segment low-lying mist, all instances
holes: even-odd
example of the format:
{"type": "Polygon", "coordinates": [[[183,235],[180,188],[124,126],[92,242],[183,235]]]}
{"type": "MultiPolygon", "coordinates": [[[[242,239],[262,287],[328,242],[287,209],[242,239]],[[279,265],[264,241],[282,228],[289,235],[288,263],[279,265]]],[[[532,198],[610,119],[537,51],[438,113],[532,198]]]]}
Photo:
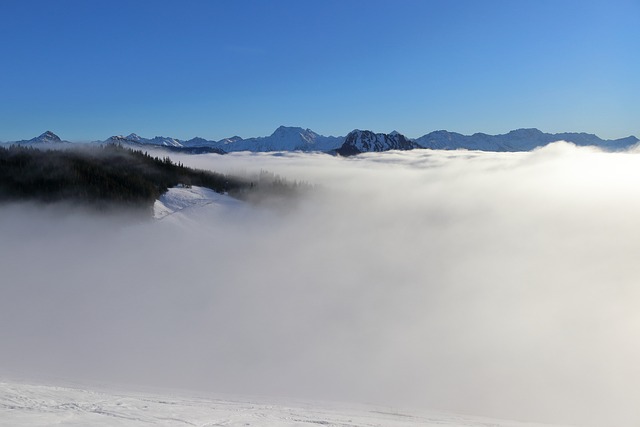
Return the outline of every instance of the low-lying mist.
{"type": "Polygon", "coordinates": [[[525,420],[586,425],[639,425],[640,375],[640,156],[632,153],[604,153],[560,142],[526,154],[420,150],[364,155],[348,159],[316,154],[250,154],[170,156],[185,165],[241,175],[267,170],[287,178],[319,185],[289,209],[273,210],[258,206],[238,212],[224,210],[199,224],[132,219],[125,216],[95,216],[59,207],[11,204],[0,209],[0,372],[17,374],[237,393],[369,402],[408,407],[422,407],[525,420]]]}

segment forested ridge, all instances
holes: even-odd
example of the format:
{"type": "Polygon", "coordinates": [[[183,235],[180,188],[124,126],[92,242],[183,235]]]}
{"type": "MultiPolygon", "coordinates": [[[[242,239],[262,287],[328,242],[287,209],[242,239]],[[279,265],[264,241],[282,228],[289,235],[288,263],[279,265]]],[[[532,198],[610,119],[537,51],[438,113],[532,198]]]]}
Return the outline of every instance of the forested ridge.
{"type": "Polygon", "coordinates": [[[156,199],[169,188],[179,184],[203,186],[218,192],[245,193],[255,186],[248,181],[209,171],[193,169],[172,161],[169,157],[154,157],[145,152],[111,144],[99,146],[60,150],[44,150],[22,146],[0,147],[0,201],[31,200],[46,202],[68,201],[85,203],[98,207],[116,206],[133,207],[151,207],[156,199]]]}

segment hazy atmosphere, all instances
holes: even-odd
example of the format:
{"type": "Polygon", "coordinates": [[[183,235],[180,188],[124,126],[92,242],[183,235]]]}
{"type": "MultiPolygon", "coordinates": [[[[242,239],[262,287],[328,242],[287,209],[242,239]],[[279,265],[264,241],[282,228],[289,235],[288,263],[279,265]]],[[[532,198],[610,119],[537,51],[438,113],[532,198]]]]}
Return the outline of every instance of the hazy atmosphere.
{"type": "Polygon", "coordinates": [[[640,0],[321,0],[0,0],[0,426],[98,425],[130,427],[188,425],[295,427],[310,424],[347,427],[524,427],[520,422],[587,427],[639,427],[640,390],[640,139],[640,0]],[[343,405],[338,413],[318,409],[327,402],[343,405]],[[412,416],[414,410],[436,415],[412,416]]]}
{"type": "Polygon", "coordinates": [[[152,221],[91,215],[61,207],[3,206],[0,213],[0,268],[4,282],[0,302],[0,366],[6,375],[195,389],[224,392],[383,403],[407,407],[424,407],[523,420],[588,425],[637,425],[640,347],[638,232],[634,220],[640,216],[637,153],[614,154],[558,143],[527,153],[448,152],[425,150],[368,154],[350,160],[318,154],[249,154],[186,156],[176,158],[190,165],[247,174],[263,169],[318,185],[315,190],[288,206],[226,210],[199,222],[152,221]]]}

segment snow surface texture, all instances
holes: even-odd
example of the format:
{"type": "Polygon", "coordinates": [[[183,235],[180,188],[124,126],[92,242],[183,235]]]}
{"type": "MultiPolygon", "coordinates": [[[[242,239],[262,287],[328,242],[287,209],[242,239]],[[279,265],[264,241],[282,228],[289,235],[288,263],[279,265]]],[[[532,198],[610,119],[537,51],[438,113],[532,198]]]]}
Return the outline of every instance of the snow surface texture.
{"type": "Polygon", "coordinates": [[[0,382],[0,426],[13,427],[27,427],[57,425],[66,426],[230,426],[297,427],[310,426],[371,427],[545,427],[541,424],[523,423],[433,412],[399,411],[393,408],[379,407],[368,407],[361,405],[316,404],[308,402],[265,402],[258,399],[226,399],[168,394],[156,394],[132,392],[99,391],[55,386],[35,385],[12,382],[0,382]]]}
{"type": "Polygon", "coordinates": [[[244,208],[244,203],[227,195],[218,193],[210,189],[196,186],[191,187],[183,186],[171,188],[157,200],[154,205],[154,217],[158,220],[178,222],[191,221],[198,221],[213,217],[221,211],[238,210],[244,208]]]}

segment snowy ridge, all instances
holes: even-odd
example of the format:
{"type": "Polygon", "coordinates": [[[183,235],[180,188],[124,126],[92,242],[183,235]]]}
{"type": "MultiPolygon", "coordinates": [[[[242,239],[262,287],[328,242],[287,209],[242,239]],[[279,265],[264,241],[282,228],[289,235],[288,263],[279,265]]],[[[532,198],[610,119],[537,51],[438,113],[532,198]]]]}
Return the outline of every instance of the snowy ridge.
{"type": "Polygon", "coordinates": [[[326,151],[334,149],[340,146],[344,138],[322,136],[309,129],[305,129],[298,127],[291,127],[279,126],[269,137],[262,137],[243,139],[239,137],[235,137],[224,139],[218,142],[216,147],[228,152],[248,151],[257,152],[284,151],[326,151]]]}
{"type": "Polygon", "coordinates": [[[137,144],[144,144],[161,146],[174,147],[182,147],[183,145],[181,141],[174,138],[169,137],[157,136],[151,139],[143,138],[134,133],[132,133],[126,136],[119,135],[110,137],[106,142],[108,143],[137,144]]]}
{"type": "Polygon", "coordinates": [[[31,139],[11,142],[6,144],[37,145],[46,144],[51,145],[65,143],[68,141],[63,141],[59,136],[54,133],[50,131],[46,131],[40,135],[31,139]]]}
{"type": "Polygon", "coordinates": [[[35,143],[58,143],[63,141],[56,135],[52,132],[51,131],[47,131],[45,132],[39,136],[30,140],[30,142],[35,143]]]}
{"type": "Polygon", "coordinates": [[[214,426],[258,426],[273,427],[321,425],[334,426],[366,427],[377,426],[400,427],[420,426],[427,427],[545,427],[541,424],[524,423],[433,412],[398,411],[390,408],[355,405],[322,404],[307,402],[290,402],[282,403],[264,402],[254,399],[236,399],[205,397],[112,391],[98,391],[74,388],[4,382],[0,382],[0,426],[27,427],[50,425],[105,426],[170,426],[181,425],[214,426]]]}
{"type": "Polygon", "coordinates": [[[171,188],[158,199],[154,204],[154,218],[158,220],[168,220],[177,222],[205,217],[211,214],[213,210],[225,210],[238,209],[243,207],[244,203],[227,195],[218,193],[208,188],[193,186],[193,187],[181,185],[177,187],[171,188]]]}

